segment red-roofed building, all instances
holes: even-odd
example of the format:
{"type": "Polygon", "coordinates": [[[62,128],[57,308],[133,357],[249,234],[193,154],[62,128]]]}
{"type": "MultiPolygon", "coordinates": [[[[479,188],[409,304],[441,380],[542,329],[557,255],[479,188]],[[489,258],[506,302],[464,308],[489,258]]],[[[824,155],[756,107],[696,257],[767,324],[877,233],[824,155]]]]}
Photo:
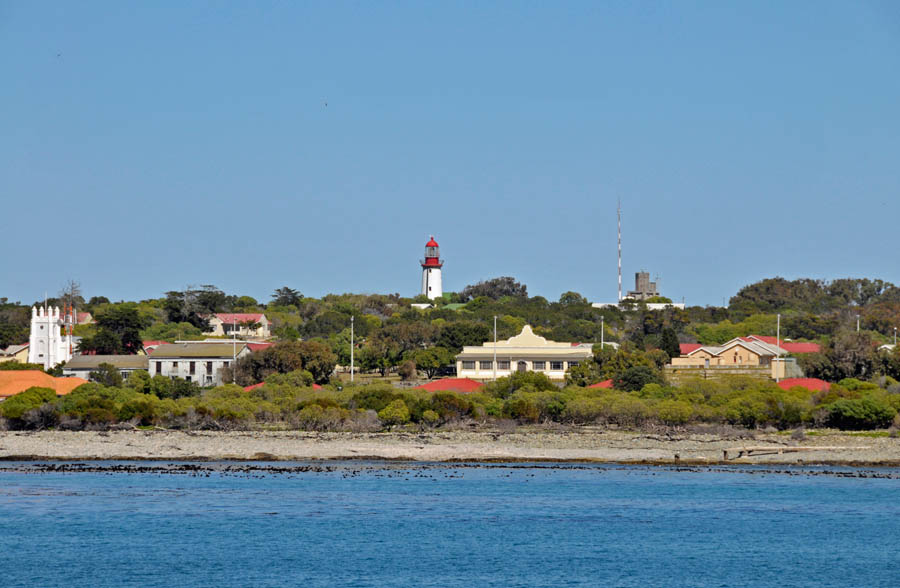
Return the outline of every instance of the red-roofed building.
{"type": "Polygon", "coordinates": [[[786,391],[794,387],[801,387],[806,388],[812,391],[828,391],[830,388],[830,384],[823,380],[815,378],[790,378],[782,380],[777,385],[786,391]]]}
{"type": "Polygon", "coordinates": [[[754,340],[761,341],[770,345],[778,345],[787,352],[792,354],[803,353],[813,353],[821,351],[820,345],[816,343],[796,342],[780,340],[773,336],[767,336],[751,335],[746,337],[741,337],[742,340],[750,342],[754,340]]]}
{"type": "Polygon", "coordinates": [[[232,331],[236,331],[237,335],[243,337],[266,338],[270,337],[269,322],[263,313],[218,313],[209,318],[210,330],[206,335],[221,336],[232,336],[232,331]]]}
{"type": "Polygon", "coordinates": [[[92,324],[95,322],[90,312],[76,312],[75,324],[80,325],[92,324]]]}
{"type": "Polygon", "coordinates": [[[154,340],[142,341],[142,349],[146,355],[150,355],[158,346],[163,345],[168,343],[166,341],[154,340]]]}
{"type": "Polygon", "coordinates": [[[698,343],[680,343],[679,346],[681,355],[687,355],[692,352],[702,347],[702,344],[698,343]]]}
{"type": "Polygon", "coordinates": [[[264,343],[248,342],[247,345],[251,352],[254,352],[262,350],[272,346],[274,343],[264,343]]]}
{"type": "Polygon", "coordinates": [[[444,378],[416,387],[416,389],[422,389],[430,392],[445,391],[449,391],[461,393],[471,393],[476,391],[483,386],[483,383],[467,378],[444,378]]]}
{"type": "Polygon", "coordinates": [[[613,379],[608,379],[603,381],[587,386],[587,388],[598,389],[613,389],[613,379]]]}

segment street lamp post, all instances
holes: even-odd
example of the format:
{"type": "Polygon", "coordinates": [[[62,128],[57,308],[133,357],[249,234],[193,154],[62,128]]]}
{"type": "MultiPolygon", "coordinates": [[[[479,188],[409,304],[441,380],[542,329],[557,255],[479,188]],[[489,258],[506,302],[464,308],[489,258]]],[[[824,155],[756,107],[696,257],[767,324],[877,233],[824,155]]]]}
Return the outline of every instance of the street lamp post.
{"type": "Polygon", "coordinates": [[[497,377],[497,317],[498,316],[494,315],[494,335],[493,358],[493,380],[496,381],[497,377]]]}
{"type": "Polygon", "coordinates": [[[605,317],[601,315],[601,350],[605,349],[604,348],[605,340],[605,317]]]}

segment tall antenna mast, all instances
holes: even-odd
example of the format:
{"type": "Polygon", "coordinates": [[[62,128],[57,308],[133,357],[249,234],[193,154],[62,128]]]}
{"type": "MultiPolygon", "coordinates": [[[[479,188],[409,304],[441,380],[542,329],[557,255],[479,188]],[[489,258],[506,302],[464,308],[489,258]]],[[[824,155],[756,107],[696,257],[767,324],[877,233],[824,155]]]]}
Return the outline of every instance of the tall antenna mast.
{"type": "Polygon", "coordinates": [[[617,222],[618,244],[618,302],[622,302],[622,251],[621,228],[621,202],[619,198],[617,208],[617,222]]]}

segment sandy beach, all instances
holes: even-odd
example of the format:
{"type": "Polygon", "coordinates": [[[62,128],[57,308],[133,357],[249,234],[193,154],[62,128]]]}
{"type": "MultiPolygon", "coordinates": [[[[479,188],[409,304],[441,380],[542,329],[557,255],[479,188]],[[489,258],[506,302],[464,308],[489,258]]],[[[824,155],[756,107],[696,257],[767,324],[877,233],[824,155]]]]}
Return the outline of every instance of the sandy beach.
{"type": "Polygon", "coordinates": [[[731,438],[710,434],[667,433],[653,434],[592,429],[577,429],[569,431],[452,431],[368,433],[326,433],[283,431],[216,432],[150,431],[71,432],[53,431],[27,432],[8,431],[0,433],[0,459],[95,460],[308,460],[369,459],[431,461],[585,461],[616,463],[699,464],[740,463],[797,464],[900,465],[900,439],[821,432],[801,440],[778,434],[757,434],[752,438],[731,438]],[[735,449],[754,447],[759,454],[738,457],[735,449]],[[730,450],[727,462],[723,457],[724,450],[730,450]]]}

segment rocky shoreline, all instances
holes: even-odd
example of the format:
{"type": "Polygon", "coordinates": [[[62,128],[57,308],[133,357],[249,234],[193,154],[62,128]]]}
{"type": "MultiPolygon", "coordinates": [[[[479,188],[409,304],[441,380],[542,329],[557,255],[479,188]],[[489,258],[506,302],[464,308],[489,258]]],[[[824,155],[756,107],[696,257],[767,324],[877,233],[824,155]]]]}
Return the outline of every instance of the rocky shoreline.
{"type": "Polygon", "coordinates": [[[585,428],[561,431],[550,430],[389,432],[385,433],[324,433],[291,431],[193,432],[161,430],[142,431],[75,432],[53,431],[26,432],[14,431],[0,432],[0,460],[152,460],[207,461],[232,460],[281,461],[368,459],[430,462],[482,461],[487,462],[588,462],[630,464],[811,464],[874,466],[900,466],[900,438],[859,436],[835,432],[819,432],[801,439],[775,434],[757,434],[743,438],[715,434],[675,433],[654,434],[585,428]],[[753,447],[755,454],[738,456],[738,449],[753,447]]]}

